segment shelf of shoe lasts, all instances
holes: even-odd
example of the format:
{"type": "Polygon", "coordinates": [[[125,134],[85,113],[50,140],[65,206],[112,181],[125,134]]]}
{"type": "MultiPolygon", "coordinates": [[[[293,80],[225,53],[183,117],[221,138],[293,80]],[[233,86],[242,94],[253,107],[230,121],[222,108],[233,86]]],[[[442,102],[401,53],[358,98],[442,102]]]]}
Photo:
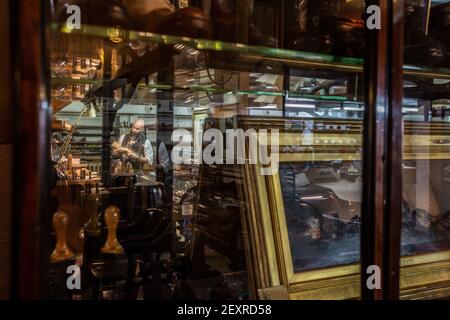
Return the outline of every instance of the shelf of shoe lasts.
{"type": "MultiPolygon", "coordinates": [[[[183,45],[187,47],[201,51],[210,52],[226,52],[240,54],[233,56],[234,64],[237,68],[246,63],[254,63],[260,65],[281,64],[282,66],[300,69],[308,69],[312,70],[316,69],[352,73],[363,73],[363,58],[342,57],[323,54],[306,52],[258,46],[204,39],[196,39],[192,38],[158,34],[131,30],[126,30],[127,41],[141,41],[145,43],[172,45],[183,45]]],[[[65,34],[76,34],[88,37],[102,38],[108,40],[110,36],[110,28],[90,25],[84,26],[81,30],[71,29],[67,29],[65,25],[55,23],[50,26],[51,30],[65,34]]],[[[404,65],[404,73],[406,76],[431,78],[438,79],[446,79],[450,80],[450,69],[444,68],[432,68],[404,65]]],[[[179,89],[183,90],[184,86],[179,89]]]]}

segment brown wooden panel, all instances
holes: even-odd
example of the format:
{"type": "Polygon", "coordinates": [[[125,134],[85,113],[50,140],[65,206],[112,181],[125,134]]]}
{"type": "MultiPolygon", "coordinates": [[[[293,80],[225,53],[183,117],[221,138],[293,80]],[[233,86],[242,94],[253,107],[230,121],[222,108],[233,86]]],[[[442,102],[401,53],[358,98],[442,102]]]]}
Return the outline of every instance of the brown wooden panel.
{"type": "Polygon", "coordinates": [[[11,197],[12,179],[11,181],[12,167],[12,133],[11,82],[12,84],[11,62],[9,16],[10,15],[9,0],[1,1],[0,8],[0,38],[0,43],[2,43],[2,50],[0,50],[0,153],[2,156],[0,158],[0,193],[2,197],[0,204],[0,299],[5,299],[9,298],[10,284],[11,260],[11,233],[12,229],[11,218],[11,208],[12,204],[11,197]]]}
{"type": "Polygon", "coordinates": [[[365,69],[367,76],[365,86],[365,95],[367,103],[367,109],[364,122],[364,178],[361,242],[361,294],[363,299],[369,300],[398,299],[399,293],[400,230],[401,226],[401,169],[402,143],[402,116],[401,111],[403,88],[402,90],[403,20],[403,0],[374,0],[366,2],[366,6],[377,5],[381,8],[381,30],[367,30],[365,69]],[[381,289],[370,290],[367,286],[367,280],[370,275],[366,273],[367,268],[373,264],[381,268],[381,289]]]}
{"type": "Polygon", "coordinates": [[[0,144],[0,154],[2,155],[0,158],[0,193],[2,197],[2,201],[0,203],[0,300],[7,299],[10,297],[11,264],[12,226],[11,220],[12,204],[11,197],[12,199],[12,146],[10,145],[0,144]]]}
{"type": "Polygon", "coordinates": [[[42,5],[45,1],[35,0],[18,0],[13,2],[13,64],[15,79],[13,106],[14,110],[14,187],[13,191],[14,211],[14,237],[18,242],[14,243],[13,256],[13,269],[12,298],[25,299],[36,299],[45,296],[45,281],[44,277],[48,261],[48,251],[46,247],[48,234],[47,226],[45,222],[47,213],[46,206],[48,201],[49,153],[49,131],[50,109],[48,103],[48,88],[46,82],[48,78],[45,51],[46,46],[45,37],[45,22],[42,5]]]}
{"type": "Polygon", "coordinates": [[[9,1],[2,1],[0,7],[0,30],[3,30],[0,34],[0,42],[2,45],[2,50],[0,50],[0,144],[11,144],[12,138],[12,121],[11,94],[11,82],[12,78],[11,69],[11,53],[9,44],[10,40],[9,25],[10,21],[9,16],[9,1]]]}
{"type": "Polygon", "coordinates": [[[391,19],[392,27],[390,42],[393,48],[389,51],[390,63],[389,69],[390,73],[389,101],[388,108],[387,135],[386,170],[387,176],[386,206],[385,219],[385,235],[383,236],[386,248],[385,253],[387,255],[384,267],[385,268],[384,279],[384,298],[390,300],[399,299],[400,283],[400,254],[402,211],[402,149],[403,141],[402,122],[403,92],[403,49],[404,27],[404,0],[394,0],[392,3],[391,19]]]}

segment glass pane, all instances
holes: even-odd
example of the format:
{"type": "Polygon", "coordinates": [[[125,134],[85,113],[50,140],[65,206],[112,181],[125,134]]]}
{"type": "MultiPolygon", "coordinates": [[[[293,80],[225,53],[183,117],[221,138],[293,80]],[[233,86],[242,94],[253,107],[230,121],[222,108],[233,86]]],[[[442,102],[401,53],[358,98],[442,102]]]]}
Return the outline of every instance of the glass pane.
{"type": "Polygon", "coordinates": [[[402,211],[403,216],[401,250],[404,269],[404,293],[421,282],[430,288],[418,290],[413,296],[421,297],[425,295],[437,296],[445,293],[432,293],[434,287],[446,279],[447,275],[436,273],[435,265],[444,265],[448,259],[445,253],[450,249],[450,222],[448,194],[450,190],[449,178],[450,158],[449,148],[450,144],[450,124],[447,112],[448,106],[448,86],[450,82],[450,65],[448,60],[449,38],[448,34],[449,1],[419,1],[407,0],[405,4],[406,19],[405,24],[405,50],[403,118],[404,132],[403,140],[402,193],[402,211]],[[418,267],[425,261],[429,263],[418,267]]]}
{"type": "Polygon", "coordinates": [[[447,130],[449,120],[446,113],[448,106],[447,98],[450,70],[446,58],[446,43],[447,39],[445,19],[450,8],[450,4],[446,1],[432,1],[431,6],[428,1],[406,1],[406,10],[407,14],[405,40],[405,57],[411,48],[419,45],[427,49],[429,53],[433,52],[433,56],[427,56],[425,60],[420,61],[410,61],[416,65],[406,66],[407,70],[418,69],[418,75],[410,75],[406,72],[404,86],[404,105],[403,110],[404,120],[403,191],[403,215],[402,254],[407,255],[445,250],[449,249],[450,239],[448,215],[449,206],[446,194],[450,191],[447,179],[450,162],[447,147],[450,141],[447,130]],[[425,76],[426,67],[433,67],[425,76]],[[414,29],[417,33],[409,30],[414,29]]]}
{"type": "MultiPolygon", "coordinates": [[[[58,178],[53,186],[49,219],[55,230],[49,237],[50,265],[49,276],[50,298],[103,299],[249,299],[258,297],[257,289],[266,287],[265,279],[275,282],[278,276],[272,269],[281,258],[285,247],[270,235],[288,238],[293,272],[301,277],[304,271],[317,271],[319,281],[328,277],[321,270],[334,267],[340,275],[358,276],[362,181],[362,121],[365,109],[363,90],[364,28],[364,0],[345,1],[181,0],[107,0],[85,1],[75,1],[79,9],[81,25],[77,25],[77,11],[68,15],[68,1],[50,1],[53,15],[49,22],[52,119],[52,163],[58,178]],[[239,162],[236,154],[229,161],[218,161],[222,150],[226,157],[226,144],[219,145],[228,130],[275,130],[280,130],[280,172],[277,182],[254,174],[262,163],[239,162]],[[81,267],[81,289],[69,290],[64,287],[68,265],[81,267]],[[271,197],[279,199],[278,205],[284,208],[284,226],[276,230],[271,197]],[[214,147],[215,163],[205,161],[205,151],[214,147]],[[274,190],[272,183],[281,184],[281,190],[274,190]]],[[[288,283],[288,290],[297,290],[294,283],[288,283]]]]}
{"type": "Polygon", "coordinates": [[[359,262],[360,240],[361,203],[362,199],[361,161],[335,161],[331,162],[311,162],[282,164],[280,168],[280,175],[291,249],[293,257],[294,268],[296,272],[307,270],[355,263],[359,262]]]}

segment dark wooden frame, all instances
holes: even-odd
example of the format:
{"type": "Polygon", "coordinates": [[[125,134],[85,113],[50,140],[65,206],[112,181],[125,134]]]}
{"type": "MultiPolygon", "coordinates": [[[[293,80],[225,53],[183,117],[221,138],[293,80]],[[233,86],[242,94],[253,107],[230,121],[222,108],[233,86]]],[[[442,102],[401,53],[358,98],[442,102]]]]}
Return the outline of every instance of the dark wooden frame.
{"type": "Polygon", "coordinates": [[[364,123],[364,179],[361,242],[361,295],[364,300],[399,299],[401,212],[401,187],[402,140],[403,54],[403,20],[404,0],[373,0],[366,2],[366,6],[377,5],[381,8],[381,30],[367,30],[365,69],[366,78],[365,91],[367,106],[364,123]],[[381,288],[373,290],[366,285],[372,273],[366,273],[368,267],[373,265],[380,267],[381,273],[381,288]]]}
{"type": "Polygon", "coordinates": [[[47,9],[42,0],[19,0],[11,2],[12,36],[12,44],[14,79],[13,101],[14,119],[13,141],[14,145],[14,184],[13,191],[14,233],[12,289],[11,295],[12,299],[35,299],[46,297],[47,279],[44,274],[48,271],[48,237],[49,233],[47,207],[48,203],[50,163],[49,141],[50,133],[49,127],[51,112],[49,104],[49,69],[47,65],[46,18],[47,9]]]}
{"type": "MultiPolygon", "coordinates": [[[[382,30],[368,32],[365,74],[370,76],[366,80],[367,113],[365,121],[364,163],[365,177],[362,241],[362,274],[362,299],[397,299],[399,294],[399,278],[401,207],[400,198],[391,197],[401,191],[401,133],[402,74],[403,0],[368,0],[365,5],[376,4],[381,7],[382,30]],[[364,272],[368,265],[380,265],[382,273],[382,290],[369,290],[365,285],[368,275],[364,272]]],[[[46,32],[45,5],[43,0],[18,0],[13,2],[13,65],[15,77],[14,103],[15,115],[14,143],[15,185],[14,190],[15,240],[12,293],[12,297],[22,299],[33,299],[46,296],[46,276],[48,256],[47,238],[49,231],[46,204],[48,198],[49,156],[48,148],[50,111],[48,100],[48,74],[45,36],[46,32]]]]}
{"type": "Polygon", "coordinates": [[[4,0],[0,8],[0,21],[2,33],[0,35],[0,42],[4,46],[0,52],[0,152],[1,155],[0,160],[0,194],[4,197],[0,203],[0,300],[7,299],[10,297],[11,266],[12,224],[12,191],[13,175],[12,171],[13,133],[13,128],[12,124],[13,118],[13,109],[8,107],[12,102],[11,92],[13,87],[11,81],[12,75],[10,42],[11,44],[10,0],[4,0]]]}

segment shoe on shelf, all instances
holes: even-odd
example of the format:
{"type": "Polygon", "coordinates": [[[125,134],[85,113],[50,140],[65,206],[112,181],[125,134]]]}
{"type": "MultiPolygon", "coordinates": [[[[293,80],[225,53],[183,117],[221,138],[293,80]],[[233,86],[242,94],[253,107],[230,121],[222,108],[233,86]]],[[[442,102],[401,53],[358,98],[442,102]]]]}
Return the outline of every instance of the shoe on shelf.
{"type": "Polygon", "coordinates": [[[126,30],[130,28],[133,24],[129,14],[125,6],[119,0],[100,0],[96,1],[82,0],[64,0],[57,5],[55,12],[55,17],[58,22],[66,22],[70,16],[67,12],[67,8],[72,5],[76,5],[80,7],[81,15],[81,24],[98,26],[113,27],[118,26],[126,30]]]}
{"type": "Polygon", "coordinates": [[[153,0],[149,1],[137,0],[123,0],[125,6],[136,21],[136,29],[144,31],[168,35],[192,37],[193,38],[205,38],[207,39],[211,37],[211,23],[205,12],[201,9],[196,7],[189,7],[177,9],[167,0],[153,0]]]}
{"type": "Polygon", "coordinates": [[[187,37],[209,39],[212,35],[212,24],[210,20],[202,9],[194,7],[187,7],[185,8],[179,9],[172,13],[163,17],[156,28],[158,33],[177,36],[183,36],[187,37]]]}
{"type": "Polygon", "coordinates": [[[284,46],[291,49],[303,51],[354,57],[363,55],[364,49],[364,25],[363,18],[365,9],[363,0],[316,0],[312,1],[306,0],[294,0],[287,3],[285,11],[285,16],[287,17],[285,37],[285,42],[284,46]]]}

